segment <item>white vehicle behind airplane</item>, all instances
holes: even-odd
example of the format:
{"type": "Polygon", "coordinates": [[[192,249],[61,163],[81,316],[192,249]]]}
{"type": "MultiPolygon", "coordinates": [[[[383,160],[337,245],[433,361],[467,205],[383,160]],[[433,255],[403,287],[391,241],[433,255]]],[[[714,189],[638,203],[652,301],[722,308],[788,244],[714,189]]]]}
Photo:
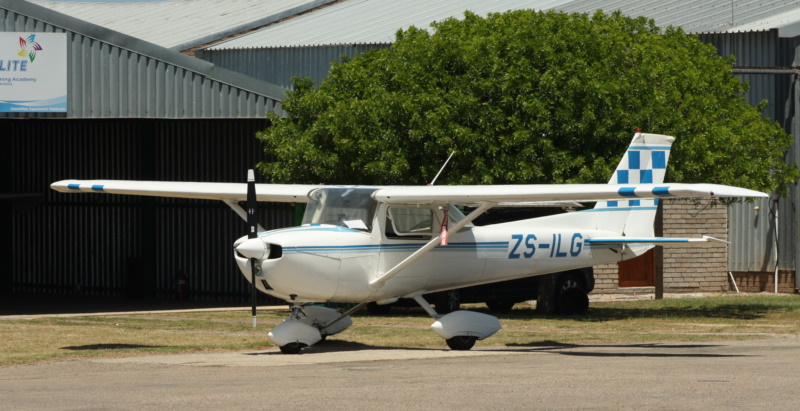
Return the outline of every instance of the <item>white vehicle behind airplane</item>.
{"type": "Polygon", "coordinates": [[[707,184],[663,184],[673,137],[637,132],[608,184],[499,185],[491,186],[343,186],[255,184],[252,171],[248,175],[249,184],[96,180],[92,181],[63,180],[52,184],[52,189],[69,193],[105,193],[222,200],[247,221],[251,232],[233,243],[233,256],[245,277],[260,291],[291,303],[292,314],[268,334],[284,353],[295,353],[351,326],[350,314],[368,303],[389,304],[401,298],[412,298],[437,320],[431,326],[455,350],[469,350],[477,340],[488,338],[502,327],[497,319],[487,314],[458,310],[441,317],[424,298],[423,294],[622,261],[639,256],[654,246],[696,246],[710,243],[711,238],[654,238],[653,225],[659,199],[682,197],[767,197],[764,193],[736,187],[707,184]],[[492,207],[524,203],[551,203],[555,202],[597,202],[593,208],[576,212],[478,227],[470,222],[492,207]],[[255,221],[255,201],[308,202],[301,227],[265,230],[255,221]],[[359,303],[344,313],[308,304],[317,302],[359,303]],[[465,216],[456,206],[476,207],[465,216]],[[248,213],[237,202],[247,200],[248,213]]]}

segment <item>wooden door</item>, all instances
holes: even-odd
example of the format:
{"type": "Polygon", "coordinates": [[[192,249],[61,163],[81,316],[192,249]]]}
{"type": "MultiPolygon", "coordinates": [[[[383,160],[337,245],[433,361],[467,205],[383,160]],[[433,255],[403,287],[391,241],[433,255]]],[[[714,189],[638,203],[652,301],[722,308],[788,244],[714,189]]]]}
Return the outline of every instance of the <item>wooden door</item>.
{"type": "Polygon", "coordinates": [[[619,287],[642,287],[655,286],[655,249],[652,249],[644,254],[636,258],[618,263],[619,283],[619,287]]]}

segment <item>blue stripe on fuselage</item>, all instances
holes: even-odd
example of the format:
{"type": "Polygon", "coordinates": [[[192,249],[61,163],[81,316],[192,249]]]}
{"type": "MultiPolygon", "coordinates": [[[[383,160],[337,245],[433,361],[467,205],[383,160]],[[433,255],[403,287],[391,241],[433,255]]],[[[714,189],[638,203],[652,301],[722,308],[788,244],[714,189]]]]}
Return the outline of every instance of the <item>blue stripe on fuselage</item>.
{"type": "MultiPolygon", "coordinates": [[[[351,245],[321,246],[307,246],[283,247],[284,253],[347,253],[370,252],[405,252],[414,251],[425,245],[425,243],[418,243],[387,244],[351,245]]],[[[433,251],[505,251],[508,246],[508,242],[487,242],[483,243],[466,242],[462,243],[451,243],[446,246],[436,246],[433,251]]]]}

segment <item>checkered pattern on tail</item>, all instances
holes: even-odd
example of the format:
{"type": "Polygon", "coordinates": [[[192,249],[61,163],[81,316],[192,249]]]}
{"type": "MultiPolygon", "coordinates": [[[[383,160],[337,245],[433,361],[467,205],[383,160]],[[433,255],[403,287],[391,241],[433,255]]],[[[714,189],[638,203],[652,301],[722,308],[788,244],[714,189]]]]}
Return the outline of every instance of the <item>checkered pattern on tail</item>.
{"type": "MultiPolygon", "coordinates": [[[[629,147],[608,183],[621,185],[656,184],[663,183],[672,141],[672,137],[650,134],[636,133],[629,147]]],[[[607,201],[599,201],[595,206],[595,210],[606,209],[613,210],[654,209],[659,201],[655,199],[633,199],[629,200],[607,201]]]]}
{"type": "Polygon", "coordinates": [[[633,138],[629,147],[609,181],[609,184],[621,185],[619,193],[625,196],[630,193],[630,199],[625,199],[610,201],[599,201],[593,209],[587,210],[594,218],[593,226],[600,230],[604,230],[617,233],[624,236],[653,236],[658,199],[641,199],[636,197],[633,189],[639,184],[662,184],[664,180],[670,149],[674,138],[662,135],[637,133],[633,138]]]}

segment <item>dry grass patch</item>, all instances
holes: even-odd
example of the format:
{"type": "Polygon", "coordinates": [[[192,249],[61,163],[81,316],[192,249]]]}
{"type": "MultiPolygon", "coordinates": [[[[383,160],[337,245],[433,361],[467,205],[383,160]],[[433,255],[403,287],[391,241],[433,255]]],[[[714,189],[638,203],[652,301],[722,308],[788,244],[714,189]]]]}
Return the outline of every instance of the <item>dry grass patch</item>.
{"type": "MultiPolygon", "coordinates": [[[[800,335],[800,296],[755,295],[751,296],[730,296],[677,300],[641,301],[594,304],[587,315],[567,317],[539,316],[531,307],[521,304],[508,313],[491,313],[482,305],[473,305],[466,308],[499,316],[504,329],[477,345],[536,346],[571,344],[629,344],[680,341],[709,341],[730,339],[759,338],[778,335],[800,335]]],[[[31,320],[0,320],[0,366],[46,360],[104,356],[142,355],[207,350],[258,350],[272,347],[265,334],[287,315],[288,311],[259,312],[259,327],[253,330],[249,313],[230,311],[107,316],[100,317],[46,318],[31,320]]],[[[373,316],[363,311],[353,316],[354,325],[343,333],[328,338],[367,347],[446,347],[443,341],[429,328],[433,320],[418,308],[393,308],[391,315],[373,316]]]]}

